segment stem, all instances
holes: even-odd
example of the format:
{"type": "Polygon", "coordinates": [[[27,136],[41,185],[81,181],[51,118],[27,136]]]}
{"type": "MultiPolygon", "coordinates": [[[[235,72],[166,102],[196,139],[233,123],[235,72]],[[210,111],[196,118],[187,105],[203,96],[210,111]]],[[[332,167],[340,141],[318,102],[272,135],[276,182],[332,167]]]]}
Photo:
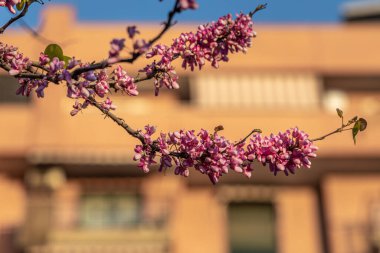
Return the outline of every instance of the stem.
{"type": "MultiPolygon", "coordinates": [[[[93,97],[86,98],[90,103],[107,116],[120,126],[130,135],[135,138],[139,139],[142,144],[142,145],[146,145],[144,137],[141,135],[140,131],[136,130],[135,130],[127,124],[124,120],[124,119],[118,117],[114,114],[108,110],[102,107],[93,97]]],[[[170,152],[170,156],[181,158],[187,158],[189,154],[178,152],[170,152]]],[[[154,153],[155,152],[159,150],[159,148],[156,144],[152,143],[154,144],[150,144],[151,149],[154,153]]]]}
{"type": "Polygon", "coordinates": [[[267,7],[267,3],[263,4],[261,4],[256,7],[256,9],[250,12],[249,15],[251,17],[256,13],[259,11],[260,11],[266,8],[267,7]]]}
{"type": "Polygon", "coordinates": [[[25,16],[29,8],[29,6],[33,4],[37,0],[30,0],[26,2],[23,10],[15,17],[13,17],[6,23],[0,28],[0,34],[3,34],[4,32],[10,25],[24,16],[25,16]]]}
{"type": "Polygon", "coordinates": [[[145,144],[145,142],[144,138],[140,133],[139,131],[135,130],[128,125],[123,119],[118,117],[114,114],[108,110],[102,107],[94,98],[90,97],[86,99],[94,106],[120,126],[130,135],[140,140],[142,144],[145,144]]]}
{"type": "Polygon", "coordinates": [[[356,121],[356,117],[352,119],[345,124],[342,123],[342,126],[339,128],[320,137],[312,139],[308,139],[312,142],[323,140],[327,137],[328,137],[335,134],[345,131],[352,130],[352,128],[346,128],[349,126],[355,123],[356,121]]]}
{"type": "Polygon", "coordinates": [[[250,133],[241,140],[235,144],[233,145],[236,146],[237,146],[245,142],[252,134],[257,133],[261,133],[263,132],[259,129],[253,129],[250,133]]]}
{"type": "MultiPolygon", "coordinates": [[[[143,53],[138,53],[134,52],[130,58],[122,58],[115,62],[111,63],[109,63],[107,59],[97,63],[92,64],[89,66],[84,67],[76,69],[71,73],[72,77],[72,78],[77,80],[79,75],[85,72],[98,69],[103,69],[117,63],[129,63],[131,64],[140,57],[143,53]]],[[[180,12],[181,11],[179,7],[178,8],[179,0],[176,0],[174,6],[170,12],[168,14],[167,21],[163,23],[165,24],[164,27],[156,36],[149,40],[148,44],[151,46],[164,35],[167,30],[175,24],[173,21],[175,14],[180,12]]]]}

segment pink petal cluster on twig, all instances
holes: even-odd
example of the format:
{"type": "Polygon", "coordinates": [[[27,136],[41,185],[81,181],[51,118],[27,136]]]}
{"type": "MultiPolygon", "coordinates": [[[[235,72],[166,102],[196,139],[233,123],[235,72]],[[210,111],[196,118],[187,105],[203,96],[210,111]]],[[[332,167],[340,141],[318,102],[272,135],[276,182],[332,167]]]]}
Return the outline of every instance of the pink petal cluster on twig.
{"type": "Polygon", "coordinates": [[[174,172],[176,175],[189,176],[190,170],[192,168],[208,176],[212,183],[217,183],[222,175],[227,173],[231,170],[243,174],[248,177],[251,177],[252,171],[252,165],[255,160],[260,162],[264,165],[269,164],[270,170],[276,175],[278,171],[282,171],[287,175],[296,171],[294,170],[303,166],[309,168],[311,163],[309,158],[317,157],[315,153],[317,149],[308,138],[307,134],[295,128],[289,129],[285,133],[281,133],[267,137],[263,137],[259,134],[252,137],[247,145],[245,142],[234,144],[222,136],[217,133],[212,134],[203,129],[196,134],[194,130],[190,131],[183,131],[171,132],[167,134],[163,133],[154,141],[151,136],[155,133],[155,128],[151,126],[146,126],[143,135],[145,141],[143,145],[136,145],[134,160],[139,161],[138,167],[147,173],[152,165],[156,163],[156,157],[159,156],[159,171],[166,170],[174,166],[174,172]]]}
{"type": "Polygon", "coordinates": [[[172,64],[175,59],[180,58],[182,61],[182,67],[186,69],[188,67],[193,70],[197,67],[200,69],[209,61],[213,67],[218,68],[220,61],[228,61],[228,55],[231,53],[241,52],[245,53],[252,43],[252,39],[255,35],[253,28],[253,23],[249,15],[242,14],[238,14],[235,20],[230,14],[217,19],[219,21],[208,24],[199,26],[197,32],[182,33],[179,37],[175,39],[170,47],[160,44],[153,47],[146,55],[148,59],[158,55],[160,59],[145,67],[141,72],[145,72],[147,76],[154,77],[155,81],[156,91],[163,86],[165,86],[170,89],[177,87],[177,83],[178,77],[172,64]]]}
{"type": "Polygon", "coordinates": [[[309,136],[304,132],[296,128],[291,128],[283,133],[281,132],[276,135],[272,134],[268,137],[268,136],[263,137],[259,134],[253,137],[250,141],[247,147],[248,155],[252,159],[256,159],[264,165],[269,164],[270,171],[276,175],[278,172],[283,171],[287,176],[289,172],[294,174],[296,169],[303,167],[310,168],[311,163],[310,158],[316,157],[316,152],[318,148],[309,140],[309,136]]]}
{"type": "Polygon", "coordinates": [[[11,45],[4,44],[0,41],[0,60],[10,68],[9,73],[10,75],[14,76],[19,74],[24,70],[31,66],[31,62],[28,57],[24,57],[22,53],[19,53],[17,48],[11,45]]]}

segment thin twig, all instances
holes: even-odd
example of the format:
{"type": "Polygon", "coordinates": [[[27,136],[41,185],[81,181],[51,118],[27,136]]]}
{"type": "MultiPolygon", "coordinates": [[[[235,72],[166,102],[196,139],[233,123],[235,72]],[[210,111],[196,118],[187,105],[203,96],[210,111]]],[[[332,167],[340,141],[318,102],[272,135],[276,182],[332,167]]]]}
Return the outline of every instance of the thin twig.
{"type": "Polygon", "coordinates": [[[245,142],[252,134],[257,133],[262,133],[262,130],[260,129],[253,129],[248,135],[238,142],[233,145],[236,146],[237,146],[245,142]]]}
{"type": "Polygon", "coordinates": [[[27,0],[23,9],[17,16],[13,17],[6,23],[0,28],[0,34],[3,34],[4,32],[10,25],[24,16],[25,16],[28,10],[30,5],[31,5],[38,0],[29,0],[28,2],[27,0]]]}
{"type": "Polygon", "coordinates": [[[123,119],[118,117],[114,114],[108,110],[102,107],[101,104],[96,101],[93,97],[90,97],[86,99],[94,106],[120,126],[130,135],[140,140],[142,144],[145,144],[145,142],[144,138],[140,133],[139,131],[135,130],[128,125],[123,119]]]}
{"type": "Polygon", "coordinates": [[[352,130],[352,128],[348,128],[347,130],[347,127],[355,123],[356,121],[356,117],[352,119],[345,124],[341,124],[343,125],[339,128],[320,137],[312,139],[308,139],[312,142],[323,140],[327,137],[335,134],[338,133],[345,131],[352,130]]]}
{"type": "MultiPolygon", "coordinates": [[[[78,78],[80,74],[90,71],[98,69],[103,69],[117,63],[129,63],[131,64],[140,57],[143,53],[138,52],[132,52],[132,57],[128,58],[122,58],[112,63],[109,63],[107,59],[97,63],[95,63],[85,67],[75,69],[71,74],[71,75],[73,79],[77,79],[78,78]]],[[[175,14],[180,12],[181,11],[179,7],[178,8],[179,2],[179,0],[176,0],[174,6],[170,12],[168,14],[167,21],[163,23],[165,24],[163,28],[154,38],[150,39],[148,43],[149,47],[151,46],[164,35],[167,30],[175,24],[173,21],[175,14]]]]}
{"type": "MultiPolygon", "coordinates": [[[[120,126],[130,135],[135,138],[139,139],[142,144],[143,145],[147,145],[143,136],[140,131],[136,130],[135,130],[127,124],[124,120],[108,110],[102,107],[101,104],[96,101],[93,97],[90,97],[86,99],[94,106],[108,117],[110,118],[116,123],[120,126]]],[[[169,155],[174,157],[183,158],[187,158],[188,154],[187,153],[179,152],[170,152],[169,155]]],[[[149,144],[150,147],[153,153],[160,150],[156,143],[151,143],[153,144],[149,144]]]]}
{"type": "Polygon", "coordinates": [[[259,11],[263,10],[267,7],[267,3],[263,4],[261,4],[256,7],[255,10],[254,10],[250,12],[249,11],[249,16],[251,17],[256,13],[259,11]]]}
{"type": "Polygon", "coordinates": [[[164,23],[165,25],[161,32],[149,41],[149,45],[152,45],[163,36],[166,31],[175,24],[173,21],[175,14],[181,12],[181,10],[178,5],[179,5],[179,0],[176,0],[172,9],[168,14],[167,21],[164,23]]]}

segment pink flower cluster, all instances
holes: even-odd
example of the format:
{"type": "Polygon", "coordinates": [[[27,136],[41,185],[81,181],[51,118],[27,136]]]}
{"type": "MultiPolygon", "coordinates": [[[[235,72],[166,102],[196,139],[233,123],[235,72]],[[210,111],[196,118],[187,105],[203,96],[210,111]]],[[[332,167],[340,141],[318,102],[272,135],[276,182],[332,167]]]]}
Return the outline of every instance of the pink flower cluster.
{"type": "Polygon", "coordinates": [[[142,54],[143,54],[148,51],[150,47],[150,43],[147,42],[143,39],[137,39],[133,44],[133,48],[135,53],[142,54]]]}
{"type": "Polygon", "coordinates": [[[138,166],[141,169],[146,173],[150,172],[149,168],[151,165],[156,163],[154,159],[156,155],[156,151],[152,149],[152,145],[153,143],[151,137],[155,132],[156,130],[157,129],[153,126],[149,125],[145,126],[145,132],[146,133],[142,134],[144,138],[144,145],[136,145],[135,150],[134,148],[135,154],[133,159],[136,161],[139,161],[138,166]]]}
{"type": "Polygon", "coordinates": [[[0,7],[2,7],[6,6],[11,13],[13,14],[17,13],[16,12],[14,8],[15,5],[21,2],[21,0],[0,0],[0,7]]]}
{"type": "Polygon", "coordinates": [[[152,64],[148,65],[142,70],[139,72],[145,72],[148,77],[154,77],[155,93],[158,96],[159,89],[164,86],[170,89],[178,89],[179,87],[178,80],[178,76],[172,64],[172,60],[174,59],[173,50],[167,46],[159,44],[146,54],[146,58],[151,58],[157,55],[161,56],[161,60],[158,62],[153,62],[152,64]]]}
{"type": "Polygon", "coordinates": [[[136,34],[140,34],[140,33],[135,25],[131,26],[128,26],[126,30],[127,30],[128,35],[130,39],[133,39],[136,34]]]}
{"type": "MultiPolygon", "coordinates": [[[[127,75],[126,71],[119,66],[112,72],[110,77],[104,69],[87,71],[81,74],[77,80],[72,80],[72,75],[70,71],[78,67],[88,67],[90,64],[83,64],[74,57],[65,62],[56,57],[51,59],[46,55],[41,53],[39,57],[38,65],[32,65],[32,62],[21,54],[15,47],[6,45],[0,42],[0,58],[1,64],[9,69],[9,73],[15,76],[26,73],[35,72],[33,68],[38,68],[46,74],[41,78],[31,78],[18,77],[20,86],[15,93],[25,96],[29,96],[34,89],[38,97],[44,97],[44,90],[51,81],[57,83],[64,81],[67,86],[67,97],[77,100],[73,106],[71,114],[73,116],[83,109],[87,108],[89,104],[88,98],[97,96],[104,98],[109,92],[112,83],[114,91],[121,90],[131,96],[138,95],[137,87],[133,78],[127,75]],[[79,102],[78,99],[83,99],[83,102],[79,102]]],[[[116,108],[108,97],[105,101],[101,102],[101,106],[105,109],[112,110],[116,108]]]]}
{"type": "MultiPolygon", "coordinates": [[[[124,92],[132,97],[138,95],[137,86],[134,79],[124,70],[119,66],[109,74],[104,68],[98,69],[87,63],[82,63],[74,58],[65,61],[56,57],[50,58],[41,52],[39,59],[39,64],[35,64],[18,52],[16,48],[0,43],[0,56],[3,64],[11,75],[29,74],[28,78],[18,77],[20,86],[16,93],[27,96],[35,89],[38,97],[44,97],[44,91],[50,82],[59,83],[63,81],[67,86],[67,97],[81,101],[76,101],[70,115],[75,115],[81,110],[88,107],[90,97],[94,98],[99,97],[108,99],[99,103],[105,110],[116,109],[111,100],[107,97],[111,89],[124,92]],[[88,68],[88,70],[78,75],[73,75],[77,68],[88,68]],[[35,79],[32,73],[44,73],[35,79]]],[[[198,27],[197,33],[183,33],[179,38],[175,39],[170,47],[163,45],[156,45],[146,54],[146,58],[159,57],[159,60],[152,63],[139,71],[145,73],[148,78],[154,78],[155,91],[157,96],[161,87],[165,86],[170,89],[179,89],[178,76],[171,62],[178,58],[182,58],[182,66],[185,68],[190,67],[192,71],[197,65],[200,69],[208,60],[213,67],[218,67],[218,61],[228,61],[228,54],[240,51],[244,52],[251,44],[251,40],[254,35],[250,15],[238,14],[235,20],[229,15],[222,17],[216,22],[198,27]]],[[[125,39],[113,39],[110,43],[111,47],[109,51],[108,64],[113,64],[119,61],[121,52],[125,47],[125,39]]],[[[145,53],[151,45],[143,39],[134,40],[132,55],[145,53]]],[[[193,0],[180,0],[176,9],[197,8],[197,3],[193,0]]],[[[127,28],[128,36],[132,38],[139,33],[135,25],[127,28]]],[[[13,6],[16,1],[2,1],[3,5],[13,6]]]]}
{"type": "Polygon", "coordinates": [[[150,50],[146,55],[147,59],[157,56],[161,57],[159,61],[145,67],[141,72],[146,72],[147,76],[154,76],[156,89],[165,86],[169,88],[173,88],[177,87],[177,76],[171,62],[180,57],[182,60],[182,67],[186,69],[188,66],[193,71],[197,66],[200,70],[207,61],[214,67],[218,69],[220,61],[228,61],[228,57],[229,53],[241,52],[245,53],[252,43],[252,39],[255,35],[253,28],[253,23],[249,15],[242,14],[238,14],[235,21],[230,14],[217,19],[219,20],[210,24],[203,25],[199,27],[196,33],[182,33],[178,38],[174,39],[173,43],[170,47],[163,45],[157,45],[150,50]]]}
{"type": "Polygon", "coordinates": [[[137,90],[137,86],[134,82],[134,78],[128,76],[126,71],[122,69],[123,68],[119,65],[113,72],[113,79],[115,82],[115,87],[114,85],[115,90],[121,90],[127,93],[128,95],[132,96],[136,96],[140,93],[137,90]]]}
{"type": "Polygon", "coordinates": [[[110,99],[111,98],[106,97],[108,98],[103,102],[101,104],[102,107],[107,110],[115,110],[116,108],[116,107],[110,99]]]}
{"type": "MultiPolygon", "coordinates": [[[[73,109],[70,114],[73,116],[83,109],[87,108],[89,104],[88,97],[92,96],[93,97],[97,96],[103,98],[110,92],[111,86],[111,82],[115,91],[121,90],[132,96],[138,95],[137,87],[133,78],[127,75],[126,71],[119,66],[112,72],[110,77],[104,69],[87,71],[81,74],[77,81],[73,81],[69,70],[79,67],[89,67],[88,63],[84,64],[74,58],[70,59],[67,65],[62,61],[55,57],[51,62],[48,57],[41,53],[39,60],[41,66],[45,66],[48,71],[47,77],[54,78],[59,81],[65,80],[67,84],[67,96],[77,100],[73,106],[73,109]],[[80,103],[77,99],[84,99],[84,102],[80,103]]],[[[107,99],[99,104],[106,110],[112,110],[116,109],[116,107],[108,96],[107,99]]]]}
{"type": "MultiPolygon", "coordinates": [[[[134,96],[138,95],[137,87],[132,77],[128,76],[126,71],[119,66],[111,72],[110,77],[104,69],[93,71],[93,70],[82,73],[76,82],[72,82],[70,74],[68,74],[66,80],[68,87],[68,97],[75,99],[85,99],[83,103],[76,102],[73,106],[74,109],[70,112],[72,116],[76,115],[81,110],[87,108],[88,104],[89,104],[88,99],[90,96],[94,98],[97,96],[103,98],[110,93],[110,89],[113,88],[116,93],[119,89],[130,96],[134,96]]],[[[108,96],[106,100],[100,103],[101,107],[107,110],[115,110],[116,107],[108,96]]],[[[77,61],[76,64],[70,64],[74,67],[78,66],[87,68],[88,64],[82,64],[77,61]]],[[[64,73],[70,73],[65,70],[64,70],[64,73]]]]}
{"type": "MultiPolygon", "coordinates": [[[[170,89],[179,89],[178,76],[171,62],[180,57],[183,61],[181,65],[185,68],[190,67],[192,71],[197,65],[200,69],[208,60],[214,67],[218,67],[218,61],[228,61],[228,54],[240,51],[244,52],[251,44],[251,40],[254,35],[250,15],[239,14],[235,20],[229,15],[222,17],[216,22],[198,27],[197,33],[183,33],[179,38],[175,39],[170,47],[163,45],[156,45],[146,54],[147,58],[157,57],[161,58],[139,71],[145,73],[148,78],[154,78],[155,92],[157,96],[160,88],[164,86],[170,89]]],[[[83,102],[76,102],[73,107],[72,115],[87,107],[86,101],[90,96],[104,98],[108,95],[111,89],[120,90],[131,96],[138,95],[137,86],[134,79],[124,70],[119,66],[110,73],[105,72],[105,68],[92,70],[89,63],[82,63],[74,58],[64,61],[56,57],[51,58],[41,53],[39,59],[39,66],[33,65],[29,59],[24,57],[14,47],[0,44],[0,56],[9,69],[10,74],[15,75],[32,73],[37,68],[43,73],[43,77],[19,78],[20,87],[16,93],[28,96],[34,89],[39,97],[44,97],[44,91],[49,82],[59,83],[63,81],[67,86],[67,96],[74,99],[83,99],[83,102]],[[88,68],[90,69],[78,75],[72,76],[77,68],[88,68]]],[[[110,42],[111,48],[109,52],[108,64],[113,64],[119,61],[120,53],[125,47],[125,39],[114,39],[110,42]]],[[[147,51],[150,45],[142,39],[134,40],[133,49],[133,54],[139,54],[147,51]]],[[[182,9],[197,7],[196,1],[187,0],[178,2],[182,9]]],[[[134,25],[126,29],[131,39],[139,32],[134,25]]],[[[107,100],[100,103],[107,104],[107,100]]]]}
{"type": "MultiPolygon", "coordinates": [[[[32,63],[28,58],[23,56],[23,54],[19,53],[17,48],[13,46],[9,46],[0,42],[0,58],[1,64],[7,66],[10,75],[16,76],[20,74],[25,70],[29,69],[31,67],[32,63]]],[[[45,79],[36,79],[22,78],[18,78],[20,86],[17,90],[15,94],[20,94],[24,96],[29,96],[32,91],[35,90],[38,97],[44,97],[44,90],[48,85],[48,81],[45,79]]]]}
{"type": "Polygon", "coordinates": [[[287,130],[285,133],[281,133],[264,138],[259,135],[254,136],[246,146],[245,142],[234,144],[216,133],[211,134],[205,130],[201,130],[197,135],[194,130],[173,132],[167,134],[161,133],[159,138],[152,140],[152,136],[155,132],[155,128],[151,126],[146,126],[143,135],[146,144],[136,146],[134,160],[139,161],[138,167],[147,173],[151,165],[156,163],[155,157],[160,155],[159,172],[175,166],[174,172],[176,175],[189,176],[190,171],[189,169],[193,167],[200,172],[207,175],[213,184],[217,183],[223,174],[227,174],[230,169],[236,172],[241,173],[248,177],[251,177],[252,169],[252,163],[257,160],[265,165],[268,163],[271,171],[275,174],[279,171],[283,171],[287,176],[289,172],[294,173],[296,168],[303,166],[309,168],[311,164],[309,158],[316,157],[315,152],[317,149],[308,138],[308,135],[296,128],[287,130]]]}
{"type": "Polygon", "coordinates": [[[250,163],[244,163],[247,159],[241,146],[235,146],[223,137],[219,136],[217,133],[211,134],[202,129],[199,133],[195,134],[195,131],[184,131],[172,132],[167,134],[161,133],[160,137],[154,141],[151,138],[155,131],[155,127],[146,126],[144,135],[145,145],[136,145],[134,160],[139,160],[138,166],[145,172],[149,172],[149,167],[154,164],[156,155],[161,154],[159,172],[175,166],[174,172],[176,175],[189,176],[190,168],[193,167],[200,172],[207,175],[214,184],[218,182],[219,178],[224,174],[228,173],[229,168],[237,172],[242,173],[249,177],[251,176],[251,170],[250,163]]]}
{"type": "Polygon", "coordinates": [[[289,172],[294,174],[296,169],[303,167],[310,168],[311,164],[309,159],[316,157],[316,152],[318,148],[309,140],[309,136],[304,132],[296,128],[292,128],[282,133],[276,135],[272,134],[268,137],[262,137],[260,134],[253,137],[247,147],[248,156],[252,159],[256,159],[264,165],[269,164],[270,171],[276,175],[278,172],[283,171],[287,176],[289,172]]]}
{"type": "Polygon", "coordinates": [[[17,48],[13,46],[10,46],[1,42],[0,43],[0,60],[10,68],[9,73],[9,74],[14,76],[20,74],[23,70],[28,68],[31,64],[30,60],[26,57],[23,56],[23,54],[19,53],[17,48]]]}
{"type": "Polygon", "coordinates": [[[171,46],[174,55],[178,55],[183,59],[182,66],[185,68],[190,67],[192,71],[197,66],[201,69],[205,62],[209,61],[213,67],[218,68],[220,61],[228,61],[228,54],[238,52],[246,52],[251,45],[252,39],[255,35],[253,28],[253,23],[250,16],[245,14],[238,14],[235,20],[231,17],[233,16],[229,14],[219,18],[217,22],[213,22],[209,24],[199,26],[196,33],[183,33],[177,38],[176,38],[171,46]]]}
{"type": "Polygon", "coordinates": [[[125,46],[125,39],[113,39],[110,44],[111,46],[110,50],[109,51],[109,62],[112,63],[118,60],[120,53],[124,48],[125,46]]]}

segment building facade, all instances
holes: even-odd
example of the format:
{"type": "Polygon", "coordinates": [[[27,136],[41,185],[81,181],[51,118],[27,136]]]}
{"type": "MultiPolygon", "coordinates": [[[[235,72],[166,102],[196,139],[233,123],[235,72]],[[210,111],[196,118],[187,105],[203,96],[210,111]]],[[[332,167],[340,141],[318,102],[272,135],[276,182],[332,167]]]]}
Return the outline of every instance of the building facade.
{"type": "MultiPolygon", "coordinates": [[[[268,168],[256,165],[251,180],[232,173],[223,177],[217,186],[212,186],[206,177],[192,170],[189,178],[174,176],[172,172],[143,174],[132,160],[136,140],[131,138],[119,127],[91,107],[73,118],[69,114],[73,101],[67,98],[63,87],[52,85],[47,89],[44,100],[33,97],[26,99],[13,95],[19,84],[4,73],[0,76],[0,201],[0,252],[55,253],[161,252],[174,253],[246,253],[250,252],[267,253],[357,253],[380,252],[380,132],[377,128],[380,122],[380,25],[375,23],[331,25],[255,25],[258,35],[247,55],[233,55],[228,63],[222,65],[219,70],[209,69],[187,73],[179,68],[181,90],[175,91],[163,91],[155,98],[151,82],[142,83],[139,97],[114,96],[113,100],[118,106],[117,113],[136,129],[150,123],[163,132],[181,129],[212,129],[219,124],[224,126],[223,134],[230,139],[237,140],[254,128],[260,128],[267,134],[296,126],[316,137],[340,127],[340,119],[336,116],[335,107],[342,108],[347,119],[356,115],[365,117],[369,123],[367,131],[360,134],[357,145],[353,144],[349,133],[341,133],[317,144],[320,148],[311,170],[301,170],[293,176],[270,175],[268,168]]],[[[106,58],[110,39],[126,37],[125,27],[131,24],[77,23],[73,9],[61,6],[47,8],[42,19],[47,21],[40,34],[60,44],[68,55],[73,55],[85,61],[100,60],[106,58]]],[[[16,45],[25,55],[37,57],[47,44],[27,32],[14,30],[7,33],[4,42],[16,45]]],[[[182,31],[195,30],[196,24],[177,25],[161,39],[166,45],[182,31]]],[[[144,38],[151,38],[159,29],[158,25],[142,24],[138,25],[144,38]]],[[[135,65],[125,67],[133,75],[147,62],[141,58],[135,65]]]]}

